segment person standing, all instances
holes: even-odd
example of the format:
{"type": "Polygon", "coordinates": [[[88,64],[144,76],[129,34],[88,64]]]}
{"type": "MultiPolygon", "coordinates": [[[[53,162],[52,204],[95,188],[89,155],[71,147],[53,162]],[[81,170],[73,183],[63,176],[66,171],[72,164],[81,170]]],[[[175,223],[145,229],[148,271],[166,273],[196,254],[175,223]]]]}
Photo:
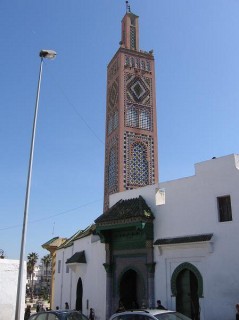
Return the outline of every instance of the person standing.
{"type": "Polygon", "coordinates": [[[236,311],[237,309],[236,316],[236,320],[239,320],[239,304],[236,304],[236,311]]]}
{"type": "Polygon", "coordinates": [[[95,315],[94,310],[93,308],[90,308],[89,320],[94,320],[95,319],[95,315]]]}
{"type": "Polygon", "coordinates": [[[166,308],[161,304],[161,300],[157,300],[157,309],[166,310],[166,308]]]}
{"type": "Polygon", "coordinates": [[[65,302],[65,309],[69,309],[69,305],[68,302],[65,302]]]}
{"type": "Polygon", "coordinates": [[[29,305],[28,304],[25,310],[24,319],[24,320],[28,320],[31,314],[31,306],[29,305]]]}

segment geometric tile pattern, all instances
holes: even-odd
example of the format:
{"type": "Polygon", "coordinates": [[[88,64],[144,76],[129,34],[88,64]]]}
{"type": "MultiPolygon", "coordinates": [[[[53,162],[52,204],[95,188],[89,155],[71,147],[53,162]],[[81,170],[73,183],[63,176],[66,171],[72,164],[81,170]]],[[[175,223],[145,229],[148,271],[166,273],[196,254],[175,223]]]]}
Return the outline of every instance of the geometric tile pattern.
{"type": "Polygon", "coordinates": [[[145,105],[150,105],[151,91],[151,79],[149,78],[136,76],[133,74],[126,74],[125,80],[126,82],[126,97],[127,101],[132,102],[139,103],[145,105]]]}
{"type": "Polygon", "coordinates": [[[115,187],[117,180],[117,152],[115,148],[116,147],[112,147],[109,154],[109,158],[108,175],[108,186],[109,190],[111,190],[115,187]]]}
{"type": "Polygon", "coordinates": [[[129,170],[130,168],[129,177],[129,181],[130,185],[140,186],[144,186],[148,184],[148,167],[147,154],[147,150],[145,145],[140,143],[141,142],[136,142],[130,147],[132,147],[131,154],[131,158],[129,162],[129,170]]]}
{"type": "Polygon", "coordinates": [[[138,134],[131,132],[126,131],[124,135],[124,186],[125,190],[133,189],[136,187],[140,187],[156,183],[155,182],[154,153],[154,142],[153,137],[143,134],[138,134]]]}

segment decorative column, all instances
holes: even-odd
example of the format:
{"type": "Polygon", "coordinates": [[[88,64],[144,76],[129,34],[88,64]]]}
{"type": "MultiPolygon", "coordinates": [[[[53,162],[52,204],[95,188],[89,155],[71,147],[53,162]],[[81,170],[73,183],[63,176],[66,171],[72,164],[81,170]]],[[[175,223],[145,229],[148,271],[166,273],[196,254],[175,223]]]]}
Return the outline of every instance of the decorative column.
{"type": "Polygon", "coordinates": [[[112,291],[113,285],[113,265],[111,262],[111,255],[110,244],[108,243],[105,244],[106,256],[106,263],[103,264],[104,267],[107,274],[106,277],[106,319],[109,319],[113,312],[112,311],[112,299],[113,289],[112,291]]]}
{"type": "Polygon", "coordinates": [[[148,307],[151,308],[155,307],[155,289],[154,283],[155,267],[156,263],[154,262],[153,249],[153,242],[152,240],[148,240],[146,241],[147,255],[147,262],[146,266],[147,268],[147,277],[148,287],[148,291],[147,295],[148,299],[147,304],[148,302],[148,307]]]}

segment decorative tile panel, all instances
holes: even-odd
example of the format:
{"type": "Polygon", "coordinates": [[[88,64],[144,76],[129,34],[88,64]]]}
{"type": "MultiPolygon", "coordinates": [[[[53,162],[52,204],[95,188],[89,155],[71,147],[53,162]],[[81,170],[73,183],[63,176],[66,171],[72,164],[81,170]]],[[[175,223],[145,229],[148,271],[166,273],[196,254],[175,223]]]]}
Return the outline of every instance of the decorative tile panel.
{"type": "Polygon", "coordinates": [[[139,103],[145,105],[150,105],[151,103],[151,79],[146,77],[142,77],[136,76],[133,74],[128,74],[128,72],[125,76],[126,96],[126,100],[130,102],[139,103]]]}
{"type": "Polygon", "coordinates": [[[136,187],[140,187],[156,183],[155,182],[154,167],[154,141],[152,136],[130,132],[126,131],[124,135],[124,186],[125,190],[133,189],[136,187]]]}

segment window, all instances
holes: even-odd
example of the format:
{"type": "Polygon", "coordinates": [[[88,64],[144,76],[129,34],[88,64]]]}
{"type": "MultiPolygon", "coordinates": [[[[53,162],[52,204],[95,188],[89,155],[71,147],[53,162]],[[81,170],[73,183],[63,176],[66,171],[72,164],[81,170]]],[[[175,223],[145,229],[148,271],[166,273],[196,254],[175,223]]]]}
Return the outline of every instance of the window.
{"type": "Polygon", "coordinates": [[[58,260],[58,273],[62,272],[61,271],[61,260],[58,260]]]}
{"type": "Polygon", "coordinates": [[[231,202],[230,196],[229,195],[227,196],[218,197],[217,200],[218,207],[219,221],[220,222],[232,221],[232,217],[231,202]]]}
{"type": "Polygon", "coordinates": [[[66,273],[69,273],[69,267],[70,266],[66,265],[66,273]]]}

